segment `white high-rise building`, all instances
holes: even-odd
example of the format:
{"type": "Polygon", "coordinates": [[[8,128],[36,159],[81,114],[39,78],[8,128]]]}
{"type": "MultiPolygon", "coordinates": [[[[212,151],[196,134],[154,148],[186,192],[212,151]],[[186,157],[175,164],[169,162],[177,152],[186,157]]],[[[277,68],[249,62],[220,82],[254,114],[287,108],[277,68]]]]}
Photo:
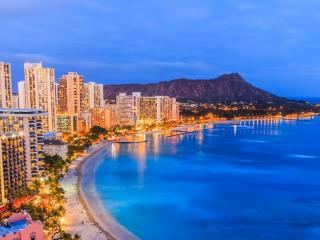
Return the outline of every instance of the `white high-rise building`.
{"type": "Polygon", "coordinates": [[[85,84],[85,92],[87,103],[87,108],[89,109],[98,108],[102,108],[106,105],[105,104],[103,96],[103,84],[97,84],[94,82],[90,82],[85,84]]]}
{"type": "Polygon", "coordinates": [[[128,95],[125,93],[121,93],[116,97],[117,115],[117,119],[120,126],[134,126],[138,124],[139,120],[139,101],[141,96],[141,92],[133,92],[132,95],[128,95]]]}
{"type": "Polygon", "coordinates": [[[26,93],[26,107],[34,109],[42,109],[48,113],[48,117],[44,124],[44,129],[50,131],[54,131],[56,127],[56,118],[55,120],[56,112],[55,87],[54,85],[55,79],[54,68],[44,68],[41,63],[25,63],[24,66],[25,77],[26,93]]]}
{"type": "Polygon", "coordinates": [[[0,62],[0,107],[6,108],[10,108],[12,104],[12,90],[11,71],[11,67],[9,63],[0,62]]]}
{"type": "Polygon", "coordinates": [[[19,108],[26,108],[26,90],[25,81],[19,81],[18,84],[18,90],[19,104],[19,108]]]}

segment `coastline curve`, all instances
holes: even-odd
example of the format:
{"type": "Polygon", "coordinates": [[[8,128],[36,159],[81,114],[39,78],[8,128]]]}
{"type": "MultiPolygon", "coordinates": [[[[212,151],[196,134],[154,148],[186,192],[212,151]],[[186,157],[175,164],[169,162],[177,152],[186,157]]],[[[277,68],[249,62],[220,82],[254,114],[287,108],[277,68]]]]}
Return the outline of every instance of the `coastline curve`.
{"type": "Polygon", "coordinates": [[[103,205],[101,201],[98,193],[95,186],[95,172],[99,165],[104,159],[110,149],[111,143],[103,143],[94,147],[97,148],[93,150],[76,165],[75,174],[77,178],[76,185],[76,191],[78,199],[90,221],[105,237],[105,239],[112,240],[138,240],[139,238],[119,224],[108,211],[103,205]]]}

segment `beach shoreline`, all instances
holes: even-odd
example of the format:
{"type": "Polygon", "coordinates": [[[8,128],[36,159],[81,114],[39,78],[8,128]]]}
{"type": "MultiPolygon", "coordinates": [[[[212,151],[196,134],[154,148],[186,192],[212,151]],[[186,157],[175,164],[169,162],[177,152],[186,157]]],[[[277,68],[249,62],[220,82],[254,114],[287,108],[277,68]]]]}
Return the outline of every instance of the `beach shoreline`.
{"type": "Polygon", "coordinates": [[[91,239],[100,240],[104,239],[111,240],[134,240],[139,239],[118,223],[113,218],[104,207],[96,190],[94,182],[94,175],[97,168],[106,155],[112,143],[100,143],[93,146],[87,156],[79,158],[75,161],[73,163],[62,183],[63,187],[66,192],[66,197],[67,201],[66,206],[66,215],[62,220],[63,229],[74,234],[79,233],[83,239],[91,239]]]}
{"type": "MultiPolygon", "coordinates": [[[[102,239],[115,240],[136,240],[138,238],[127,230],[115,220],[103,205],[100,197],[96,190],[95,183],[95,173],[101,161],[103,161],[108,154],[113,143],[109,142],[101,142],[101,143],[93,145],[85,157],[81,157],[73,162],[69,170],[62,183],[64,190],[65,188],[67,201],[66,208],[66,215],[63,221],[63,229],[73,234],[78,233],[82,236],[82,239],[94,239],[98,240],[102,239]]],[[[203,123],[185,124],[173,128],[170,130],[184,128],[190,126],[208,124],[220,124],[253,120],[264,120],[262,119],[239,119],[235,120],[222,120],[203,123]]],[[[158,130],[141,133],[138,134],[151,134],[157,132],[163,132],[158,130]]],[[[274,119],[263,119],[266,120],[282,120],[273,118],[274,119]]]]}

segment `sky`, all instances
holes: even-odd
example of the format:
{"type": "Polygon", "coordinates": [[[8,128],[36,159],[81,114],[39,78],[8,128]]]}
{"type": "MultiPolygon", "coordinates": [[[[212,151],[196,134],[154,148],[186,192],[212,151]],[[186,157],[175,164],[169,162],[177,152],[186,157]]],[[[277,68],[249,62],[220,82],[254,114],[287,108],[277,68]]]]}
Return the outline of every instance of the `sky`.
{"type": "Polygon", "coordinates": [[[213,78],[225,73],[239,72],[247,82],[282,96],[293,97],[297,96],[320,97],[320,0],[314,0],[158,0],[9,0],[0,0],[0,61],[10,62],[12,66],[12,75],[14,83],[23,79],[23,63],[27,61],[34,62],[42,62],[44,66],[56,68],[56,82],[61,75],[70,72],[79,72],[85,76],[86,81],[94,81],[107,84],[128,83],[149,83],[179,78],[206,79],[213,78]]]}

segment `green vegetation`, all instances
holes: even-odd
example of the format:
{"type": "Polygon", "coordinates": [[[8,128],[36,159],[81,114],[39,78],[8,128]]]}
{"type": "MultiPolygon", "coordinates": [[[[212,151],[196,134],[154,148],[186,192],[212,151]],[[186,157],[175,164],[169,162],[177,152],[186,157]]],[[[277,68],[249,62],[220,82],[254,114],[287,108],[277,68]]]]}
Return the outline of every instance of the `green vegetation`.
{"type": "Polygon", "coordinates": [[[80,236],[77,234],[73,236],[70,234],[63,231],[61,225],[61,219],[65,214],[65,192],[61,185],[60,181],[65,174],[70,164],[70,160],[63,160],[59,155],[52,156],[46,155],[44,159],[45,175],[46,177],[44,181],[35,180],[31,185],[30,189],[37,194],[36,198],[30,203],[24,206],[24,209],[31,215],[34,220],[40,220],[44,225],[47,237],[50,238],[57,236],[61,239],[80,239],[80,236]]]}
{"type": "Polygon", "coordinates": [[[108,131],[106,129],[99,126],[94,126],[90,129],[89,134],[89,136],[93,138],[91,139],[97,140],[100,136],[104,136],[108,134],[108,131]]]}

